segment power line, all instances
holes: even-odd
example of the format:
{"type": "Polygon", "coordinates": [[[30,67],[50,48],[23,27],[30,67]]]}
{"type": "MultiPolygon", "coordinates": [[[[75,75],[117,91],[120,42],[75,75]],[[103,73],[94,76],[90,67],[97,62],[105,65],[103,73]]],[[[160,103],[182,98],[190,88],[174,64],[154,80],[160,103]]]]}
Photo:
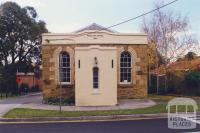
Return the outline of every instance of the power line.
{"type": "MultiPolygon", "coordinates": [[[[100,31],[109,29],[117,26],[128,22],[139,18],[152,13],[156,11],[172,4],[178,1],[179,0],[175,0],[173,1],[172,1],[157,8],[151,10],[147,12],[137,16],[129,19],[127,20],[125,20],[116,24],[110,26],[105,28],[102,28],[102,29],[91,32],[89,34],[98,32],[100,31]]],[[[87,34],[89,33],[82,33],[80,34],[79,34],[69,38],[57,39],[51,39],[51,42],[53,40],[72,40],[72,38],[73,38],[84,35],[89,35],[87,34]]],[[[46,40],[49,41],[50,41],[50,40],[46,40]]]]}
{"type": "Polygon", "coordinates": [[[127,20],[121,22],[108,27],[103,30],[108,29],[109,29],[116,26],[126,23],[133,20],[141,17],[147,15],[160,9],[172,4],[178,1],[179,0],[175,0],[173,1],[168,3],[164,5],[159,7],[147,12],[137,16],[133,18],[131,18],[127,20]]]}

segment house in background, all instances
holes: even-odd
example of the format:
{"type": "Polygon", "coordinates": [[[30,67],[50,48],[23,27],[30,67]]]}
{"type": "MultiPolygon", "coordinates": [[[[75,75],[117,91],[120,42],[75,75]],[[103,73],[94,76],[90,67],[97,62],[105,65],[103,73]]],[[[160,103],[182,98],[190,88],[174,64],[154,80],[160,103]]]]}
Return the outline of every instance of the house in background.
{"type": "Polygon", "coordinates": [[[16,76],[19,80],[18,84],[20,85],[23,84],[27,84],[31,92],[31,89],[37,86],[40,88],[41,88],[41,79],[35,76],[36,75],[32,72],[25,73],[23,72],[18,72],[17,71],[16,76]]]}
{"type": "Polygon", "coordinates": [[[57,33],[46,33],[42,35],[42,73],[42,89],[44,98],[55,97],[59,97],[59,88],[62,87],[62,97],[75,97],[75,106],[93,106],[116,105],[118,99],[141,98],[145,98],[147,95],[147,48],[147,35],[142,33],[119,33],[115,31],[107,29],[94,23],[76,32],[63,34],[57,33]]]}
{"type": "Polygon", "coordinates": [[[173,80],[173,82],[177,81],[178,82],[182,81],[185,82],[183,79],[185,74],[191,71],[196,71],[194,72],[200,71],[200,59],[198,56],[197,58],[190,60],[183,60],[170,63],[167,67],[167,72],[164,65],[162,65],[159,67],[151,71],[150,74],[149,85],[152,87],[149,87],[149,93],[166,93],[166,84],[164,83],[167,83],[167,86],[170,86],[169,83],[170,80],[173,80]],[[167,81],[166,79],[168,79],[168,83],[167,81]]]}
{"type": "MultiPolygon", "coordinates": [[[[185,72],[190,70],[195,71],[200,71],[200,59],[198,56],[198,58],[191,60],[186,60],[173,62],[168,65],[168,70],[175,71],[185,71],[185,72]]],[[[151,74],[155,74],[162,75],[166,74],[165,70],[165,66],[163,65],[159,66],[161,67],[155,69],[151,71],[151,74]]]]}

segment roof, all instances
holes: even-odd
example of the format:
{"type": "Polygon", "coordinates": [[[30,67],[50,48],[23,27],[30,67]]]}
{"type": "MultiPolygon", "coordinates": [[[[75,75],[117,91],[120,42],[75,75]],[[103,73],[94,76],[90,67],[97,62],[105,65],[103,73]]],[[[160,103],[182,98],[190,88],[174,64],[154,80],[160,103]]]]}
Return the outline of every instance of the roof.
{"type": "Polygon", "coordinates": [[[93,23],[89,25],[74,32],[75,33],[81,32],[87,30],[97,30],[98,31],[103,30],[113,33],[117,32],[116,31],[108,29],[108,28],[102,26],[95,23],[93,23]]]}
{"type": "MultiPolygon", "coordinates": [[[[183,71],[192,70],[198,70],[198,65],[200,65],[200,58],[195,58],[197,59],[194,59],[190,61],[186,60],[182,61],[171,62],[173,63],[169,64],[168,68],[172,70],[179,70],[183,71]]],[[[150,72],[153,74],[164,74],[165,72],[165,67],[166,66],[162,65],[160,67],[155,69],[150,72]]]]}

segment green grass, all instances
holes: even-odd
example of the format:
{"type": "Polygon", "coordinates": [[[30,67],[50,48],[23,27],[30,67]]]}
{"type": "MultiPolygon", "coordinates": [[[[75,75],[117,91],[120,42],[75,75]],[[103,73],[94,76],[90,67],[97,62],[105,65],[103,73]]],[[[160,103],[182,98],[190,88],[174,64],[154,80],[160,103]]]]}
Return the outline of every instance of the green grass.
{"type": "Polygon", "coordinates": [[[165,95],[159,95],[149,94],[148,96],[148,100],[149,99],[156,101],[168,101],[176,97],[177,96],[165,95]]]}
{"type": "Polygon", "coordinates": [[[62,113],[59,113],[59,111],[51,110],[30,109],[24,108],[16,108],[6,113],[3,117],[6,118],[25,118],[42,117],[71,117],[88,116],[97,116],[114,115],[120,115],[137,114],[146,114],[161,113],[165,113],[166,111],[166,105],[164,104],[160,104],[150,107],[146,108],[134,109],[114,110],[109,110],[99,111],[101,110],[95,111],[62,111],[62,113]]]}
{"type": "MultiPolygon", "coordinates": [[[[46,110],[34,109],[20,108],[16,108],[6,113],[3,117],[6,118],[27,118],[44,117],[71,117],[88,116],[98,116],[115,115],[120,115],[137,114],[152,114],[161,113],[165,113],[167,112],[166,108],[166,104],[157,104],[157,105],[150,107],[137,109],[133,109],[115,110],[109,110],[99,111],[101,110],[95,111],[62,111],[62,113],[59,113],[59,111],[53,110],[46,110]]],[[[185,108],[180,108],[179,112],[180,111],[184,110],[185,108]]],[[[200,104],[198,104],[199,109],[200,108],[200,104]]]]}
{"type": "MultiPolygon", "coordinates": [[[[154,95],[150,95],[149,98],[150,99],[157,101],[166,101],[161,103],[157,102],[158,104],[154,106],[145,108],[133,109],[114,110],[107,110],[99,111],[101,110],[95,111],[62,111],[62,113],[59,113],[59,111],[53,110],[46,110],[34,109],[20,108],[16,108],[6,113],[3,117],[6,118],[25,118],[44,117],[70,117],[89,116],[96,116],[115,115],[119,115],[138,114],[151,114],[162,113],[166,113],[167,111],[166,109],[167,101],[172,100],[170,99],[177,97],[175,96],[170,96],[154,95]]],[[[197,100],[198,106],[198,111],[200,111],[200,102],[198,101],[197,100]]],[[[180,108],[179,112],[180,111],[185,110],[185,108],[180,108]]],[[[196,97],[193,99],[199,99],[198,97],[196,98],[196,97]]]]}
{"type": "Polygon", "coordinates": [[[163,102],[167,102],[172,99],[174,98],[181,97],[185,97],[194,99],[196,102],[200,102],[200,97],[195,96],[191,96],[179,95],[163,95],[149,94],[148,96],[148,100],[149,99],[153,100],[158,103],[163,102]]]}

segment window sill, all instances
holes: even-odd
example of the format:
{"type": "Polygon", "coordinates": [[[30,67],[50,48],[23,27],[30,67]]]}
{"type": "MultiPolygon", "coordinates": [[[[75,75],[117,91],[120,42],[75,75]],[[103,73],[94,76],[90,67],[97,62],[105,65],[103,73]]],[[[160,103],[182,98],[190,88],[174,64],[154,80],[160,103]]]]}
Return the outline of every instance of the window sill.
{"type": "Polygon", "coordinates": [[[74,85],[72,84],[62,84],[61,82],[61,86],[59,83],[57,86],[57,88],[61,88],[59,87],[64,88],[73,88],[74,85]]]}
{"type": "Polygon", "coordinates": [[[70,85],[72,83],[70,82],[62,82],[60,83],[59,81],[59,84],[64,85],[70,85]]]}
{"type": "Polygon", "coordinates": [[[118,83],[118,87],[127,88],[133,87],[133,83],[128,84],[124,84],[120,83],[119,85],[118,83]]]}

